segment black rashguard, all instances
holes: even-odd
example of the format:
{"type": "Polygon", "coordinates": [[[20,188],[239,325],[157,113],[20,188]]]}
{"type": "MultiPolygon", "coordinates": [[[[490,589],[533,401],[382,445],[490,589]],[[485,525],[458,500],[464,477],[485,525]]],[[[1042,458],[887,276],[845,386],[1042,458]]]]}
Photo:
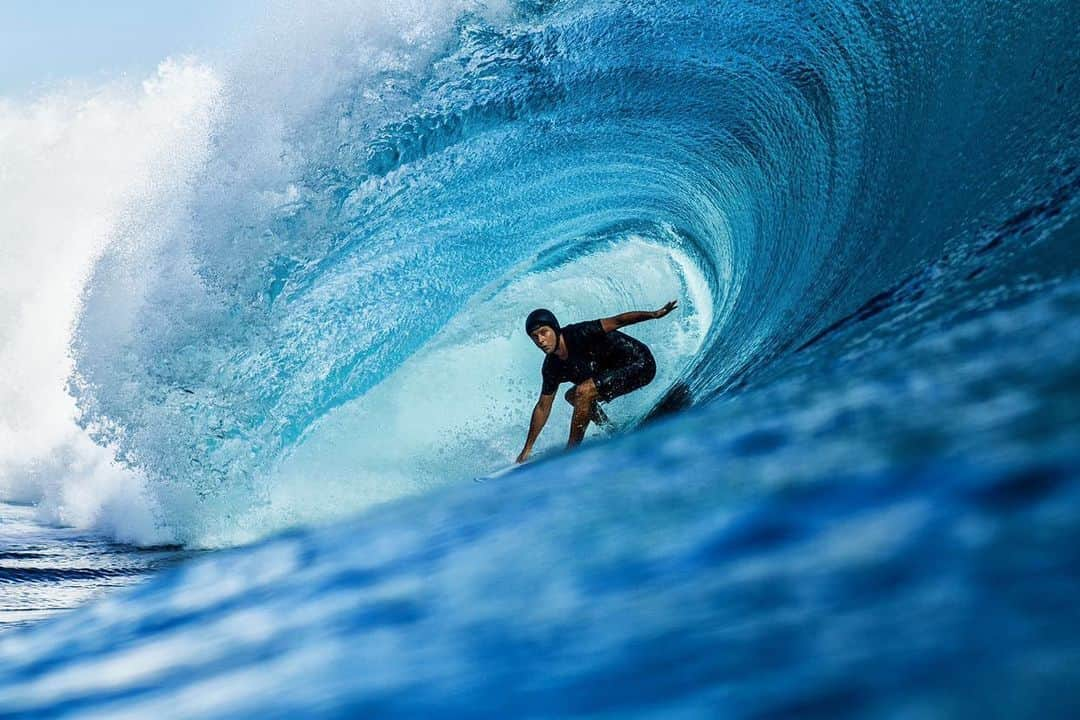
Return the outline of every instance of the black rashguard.
{"type": "Polygon", "coordinates": [[[542,369],[543,384],[542,395],[554,394],[562,381],[577,384],[591,377],[596,383],[600,399],[608,400],[649,383],[655,375],[655,363],[651,353],[645,344],[619,331],[605,332],[599,319],[565,326],[561,330],[568,353],[566,360],[562,360],[555,354],[546,355],[542,369]]]}

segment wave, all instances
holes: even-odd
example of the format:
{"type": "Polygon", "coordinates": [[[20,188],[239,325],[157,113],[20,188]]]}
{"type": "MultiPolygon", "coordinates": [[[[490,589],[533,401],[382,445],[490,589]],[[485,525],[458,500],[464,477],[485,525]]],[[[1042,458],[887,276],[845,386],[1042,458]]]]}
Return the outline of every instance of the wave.
{"type": "MultiPolygon", "coordinates": [[[[268,25],[260,42],[213,73],[193,63],[179,72],[200,75],[201,108],[128,187],[122,207],[106,209],[108,242],[77,254],[88,273],[81,297],[57,302],[72,323],[71,364],[38,381],[53,388],[69,368],[80,426],[144,484],[157,532],[190,544],[228,544],[473,476],[514,456],[536,388],[537,361],[519,327],[525,311],[543,304],[572,321],[683,297],[685,310],[676,320],[640,331],[661,357],[662,375],[651,391],[613,414],[628,429],[659,408],[677,409],[737,394],[788,370],[799,354],[832,352],[829,333],[940,285],[959,282],[983,263],[1004,263],[1010,248],[988,255],[978,249],[1053,230],[1075,206],[1075,81],[1074,8],[1057,4],[1044,16],[1025,16],[1013,5],[815,2],[809,5],[620,2],[487,4],[445,1],[336,9],[321,5],[268,25]]],[[[562,439],[548,430],[547,450],[562,439]]]]}
{"type": "Polygon", "coordinates": [[[168,194],[193,171],[221,85],[212,70],[195,62],[168,62],[142,83],[119,81],[102,87],[66,86],[27,103],[0,101],[0,220],[4,230],[0,268],[0,367],[5,378],[0,396],[0,494],[4,499],[36,503],[47,521],[105,530],[120,539],[148,543],[166,540],[157,506],[140,471],[115,461],[113,449],[96,444],[76,422],[76,401],[66,385],[74,366],[69,348],[87,275],[128,221],[131,211],[159,193],[168,194]]]}
{"type": "MultiPolygon", "coordinates": [[[[66,568],[179,566],[76,612],[0,637],[0,706],[33,716],[274,715],[745,717],[1068,715],[1077,701],[1080,390],[1080,52],[1076,3],[547,1],[505,6],[447,2],[317,5],[269,22],[252,47],[220,61],[169,62],[148,86],[57,96],[61,123],[26,122],[0,138],[4,162],[26,145],[17,183],[1,172],[4,226],[27,229],[11,247],[27,260],[0,282],[4,372],[31,383],[3,389],[2,491],[44,494],[62,517],[128,534],[164,535],[191,545],[227,545],[346,512],[354,517],[195,559],[88,545],[56,562],[14,557],[9,565],[66,568]],[[549,305],[566,321],[662,302],[678,294],[682,313],[634,328],[656,350],[661,371],[653,385],[609,407],[619,431],[485,483],[460,482],[516,452],[538,384],[539,356],[521,331],[525,310],[549,305]],[[112,174],[99,171],[126,142],[138,150],[112,174]],[[47,332],[40,347],[19,312],[47,332]]],[[[14,577],[12,587],[53,593],[134,579],[133,575],[14,577]]],[[[33,111],[5,105],[0,129],[33,111]]],[[[564,436],[553,427],[544,438],[553,456],[564,436]]]]}

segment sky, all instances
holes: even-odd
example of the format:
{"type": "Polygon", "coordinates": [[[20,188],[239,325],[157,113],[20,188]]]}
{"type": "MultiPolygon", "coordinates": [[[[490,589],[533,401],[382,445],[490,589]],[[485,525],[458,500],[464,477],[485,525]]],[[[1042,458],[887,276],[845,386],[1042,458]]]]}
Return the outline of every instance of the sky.
{"type": "Polygon", "coordinates": [[[141,77],[150,74],[165,57],[202,53],[208,49],[229,44],[230,38],[243,33],[259,20],[269,3],[265,0],[0,0],[0,96],[17,97],[37,94],[64,80],[103,81],[125,74],[141,77]]]}

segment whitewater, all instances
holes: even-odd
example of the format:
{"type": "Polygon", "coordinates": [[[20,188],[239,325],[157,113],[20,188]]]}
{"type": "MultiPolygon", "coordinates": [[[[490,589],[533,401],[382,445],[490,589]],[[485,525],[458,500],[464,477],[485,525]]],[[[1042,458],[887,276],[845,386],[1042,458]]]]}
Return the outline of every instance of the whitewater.
{"type": "Polygon", "coordinates": [[[442,715],[460,717],[1070,716],[1078,711],[1080,495],[1080,46],[1075,2],[534,2],[404,1],[277,7],[234,47],[163,61],[154,74],[0,101],[0,539],[34,525],[35,541],[0,550],[0,589],[75,606],[113,585],[139,582],[69,613],[0,635],[0,716],[442,715]],[[562,454],[570,408],[560,401],[529,465],[496,481],[474,483],[518,454],[539,389],[540,354],[521,330],[526,313],[543,305],[568,322],[657,307],[675,296],[677,314],[629,329],[653,349],[660,372],[647,389],[609,404],[613,428],[590,432],[581,450],[562,454]]]}

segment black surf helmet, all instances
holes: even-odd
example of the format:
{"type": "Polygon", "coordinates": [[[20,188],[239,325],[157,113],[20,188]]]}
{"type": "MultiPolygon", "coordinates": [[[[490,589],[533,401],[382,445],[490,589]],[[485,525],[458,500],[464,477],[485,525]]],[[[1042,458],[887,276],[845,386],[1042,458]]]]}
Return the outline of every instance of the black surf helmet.
{"type": "Polygon", "coordinates": [[[548,326],[552,328],[555,333],[557,343],[561,332],[559,322],[551,311],[541,308],[533,311],[526,317],[525,327],[526,333],[531,336],[536,329],[542,326],[548,326]]]}

